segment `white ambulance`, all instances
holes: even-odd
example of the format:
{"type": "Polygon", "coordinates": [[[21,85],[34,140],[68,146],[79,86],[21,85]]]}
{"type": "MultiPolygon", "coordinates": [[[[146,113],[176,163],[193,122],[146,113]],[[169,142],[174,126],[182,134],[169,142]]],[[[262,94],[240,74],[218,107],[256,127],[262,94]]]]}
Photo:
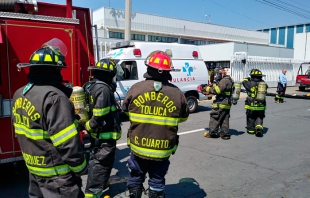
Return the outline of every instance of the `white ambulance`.
{"type": "Polygon", "coordinates": [[[207,100],[206,96],[197,92],[197,86],[201,84],[208,84],[208,71],[206,66],[201,57],[198,47],[193,45],[188,45],[173,43],[163,43],[141,42],[132,42],[127,41],[116,43],[111,45],[111,50],[106,56],[116,60],[117,64],[123,68],[123,75],[116,75],[117,87],[117,91],[116,98],[123,100],[131,86],[137,82],[145,80],[143,76],[146,71],[147,67],[144,63],[147,56],[152,52],[158,50],[166,52],[172,59],[173,70],[171,71],[172,79],[171,83],[175,84],[186,96],[191,113],[196,111],[198,104],[198,100],[207,100]]]}

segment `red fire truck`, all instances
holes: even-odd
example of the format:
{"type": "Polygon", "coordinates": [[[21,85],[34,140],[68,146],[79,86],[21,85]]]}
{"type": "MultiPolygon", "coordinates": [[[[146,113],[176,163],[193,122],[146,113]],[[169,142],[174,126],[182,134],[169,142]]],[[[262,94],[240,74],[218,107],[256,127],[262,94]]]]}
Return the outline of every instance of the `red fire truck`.
{"type": "Polygon", "coordinates": [[[30,55],[39,48],[44,43],[54,38],[58,38],[66,45],[67,49],[66,63],[70,69],[62,69],[63,79],[71,83],[75,86],[82,86],[88,79],[89,75],[87,69],[88,65],[94,65],[94,56],[91,19],[89,9],[72,6],[72,0],[67,0],[65,5],[60,5],[38,2],[35,0],[6,0],[0,2],[0,128],[0,164],[22,160],[21,152],[14,131],[11,121],[11,100],[16,90],[22,86],[27,85],[26,69],[18,71],[16,65],[19,63],[29,62],[30,55]]]}

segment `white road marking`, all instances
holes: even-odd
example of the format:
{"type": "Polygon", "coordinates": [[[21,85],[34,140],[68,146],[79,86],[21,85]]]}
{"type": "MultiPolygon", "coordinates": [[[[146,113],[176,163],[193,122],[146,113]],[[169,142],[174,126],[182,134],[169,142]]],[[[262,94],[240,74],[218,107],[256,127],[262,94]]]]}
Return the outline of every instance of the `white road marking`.
{"type": "MultiPolygon", "coordinates": [[[[192,133],[201,132],[199,131],[203,131],[206,129],[195,129],[197,130],[193,130],[184,132],[178,133],[178,135],[184,135],[192,133]]],[[[118,147],[124,146],[127,146],[127,143],[121,143],[116,145],[118,147]]]]}

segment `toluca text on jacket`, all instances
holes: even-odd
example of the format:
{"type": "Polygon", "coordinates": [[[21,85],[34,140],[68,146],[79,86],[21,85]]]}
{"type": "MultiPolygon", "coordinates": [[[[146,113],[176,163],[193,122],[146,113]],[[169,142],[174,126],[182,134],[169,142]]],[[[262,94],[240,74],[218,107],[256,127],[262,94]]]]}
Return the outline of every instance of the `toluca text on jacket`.
{"type": "Polygon", "coordinates": [[[165,148],[165,149],[169,148],[169,140],[164,140],[148,138],[141,138],[141,139],[140,141],[138,136],[136,136],[134,137],[135,143],[136,145],[140,145],[144,147],[158,148],[161,149],[165,148]]]}
{"type": "Polygon", "coordinates": [[[166,116],[167,110],[171,113],[175,111],[177,109],[174,103],[169,97],[165,95],[161,92],[157,92],[154,91],[150,92],[146,92],[140,95],[135,99],[133,101],[136,107],[141,107],[141,114],[145,114],[156,115],[166,116]],[[157,101],[164,105],[164,107],[154,106],[155,107],[144,105],[145,102],[150,101],[157,101]]]}
{"type": "Polygon", "coordinates": [[[30,127],[29,118],[33,121],[35,121],[41,117],[41,115],[37,112],[35,112],[36,108],[37,107],[33,106],[31,102],[26,98],[19,97],[15,102],[13,108],[13,113],[16,119],[16,123],[19,124],[21,124],[25,126],[30,127]],[[17,109],[18,109],[21,108],[27,113],[28,117],[24,115],[23,114],[21,118],[21,115],[16,113],[17,109]]]}

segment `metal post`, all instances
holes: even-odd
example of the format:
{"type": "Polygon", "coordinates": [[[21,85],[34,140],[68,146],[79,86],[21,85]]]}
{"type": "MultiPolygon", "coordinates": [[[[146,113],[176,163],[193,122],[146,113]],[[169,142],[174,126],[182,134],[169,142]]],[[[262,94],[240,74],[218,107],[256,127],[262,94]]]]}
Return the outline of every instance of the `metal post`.
{"type": "Polygon", "coordinates": [[[95,27],[95,32],[96,44],[96,48],[97,62],[101,61],[100,60],[99,53],[99,49],[98,38],[97,25],[93,25],[94,29],[95,27]]]}
{"type": "Polygon", "coordinates": [[[306,29],[306,37],[305,46],[304,59],[305,61],[306,57],[307,45],[307,35],[308,31],[306,29]]]}
{"type": "Polygon", "coordinates": [[[125,38],[124,36],[125,41],[130,41],[131,39],[131,10],[132,0],[126,0],[125,5],[125,38]]]}
{"type": "Polygon", "coordinates": [[[104,43],[100,42],[101,56],[101,60],[104,56],[103,55],[103,44],[104,43]]]}
{"type": "Polygon", "coordinates": [[[67,11],[66,16],[68,18],[72,18],[72,0],[67,0],[66,3],[67,4],[66,7],[66,13],[67,11]]]}

